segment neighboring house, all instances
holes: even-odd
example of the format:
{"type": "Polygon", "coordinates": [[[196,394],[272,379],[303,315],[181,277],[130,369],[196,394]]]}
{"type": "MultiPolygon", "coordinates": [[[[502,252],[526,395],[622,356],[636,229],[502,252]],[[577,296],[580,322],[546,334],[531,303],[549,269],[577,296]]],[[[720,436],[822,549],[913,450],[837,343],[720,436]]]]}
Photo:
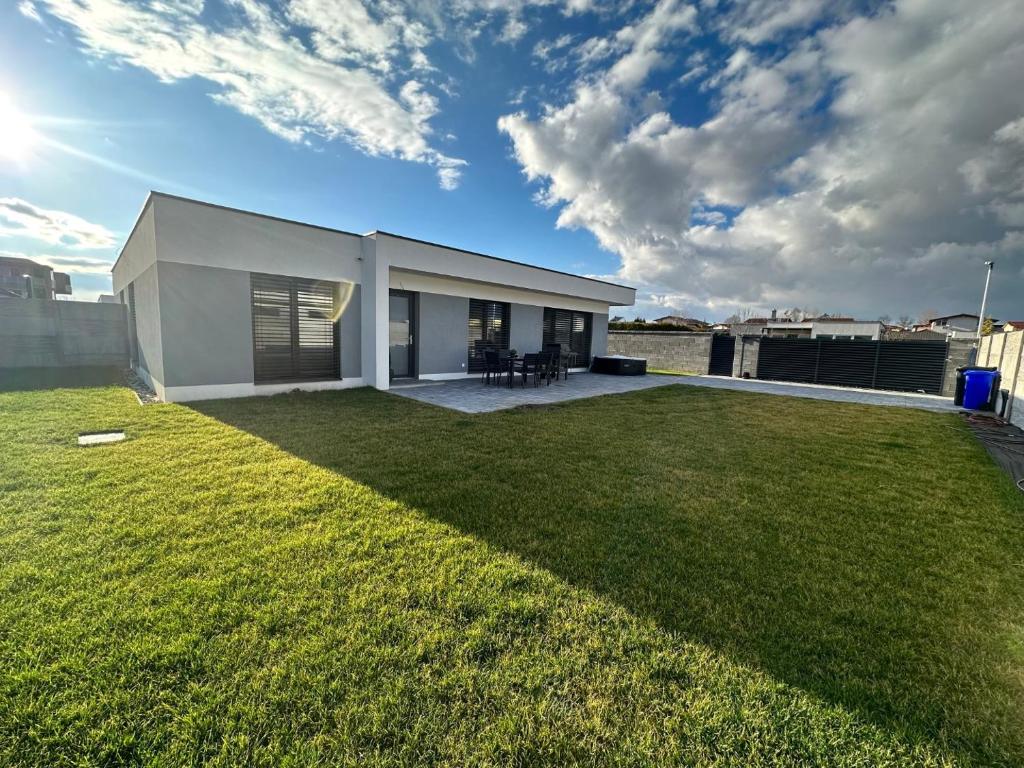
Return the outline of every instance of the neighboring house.
{"type": "Polygon", "coordinates": [[[758,318],[749,318],[741,322],[731,323],[729,326],[729,333],[733,336],[759,336],[763,335],[764,329],[768,322],[770,322],[769,318],[758,318]]]}
{"type": "Polygon", "coordinates": [[[481,368],[485,349],[512,348],[522,353],[540,350],[545,343],[557,342],[577,353],[580,367],[606,351],[609,307],[632,306],[636,295],[633,288],[377,231],[361,235],[151,192],[112,270],[114,290],[129,309],[133,366],[164,401],[180,401],[274,393],[297,389],[331,389],[365,385],[388,390],[392,378],[449,379],[472,375],[481,368]]]}
{"type": "Polygon", "coordinates": [[[811,319],[800,322],[794,322],[783,320],[769,320],[764,326],[762,335],[769,337],[787,338],[880,340],[883,324],[878,321],[861,321],[843,318],[826,318],[824,319],[811,319]]]}
{"type": "Polygon", "coordinates": [[[931,318],[926,325],[929,330],[943,332],[950,334],[977,334],[979,316],[971,314],[958,314],[954,315],[931,318]]]}
{"type": "Polygon", "coordinates": [[[1024,320],[1020,320],[1018,321],[1006,321],[1003,323],[1002,330],[1004,332],[1011,332],[1015,331],[1024,330],[1024,320]]]}
{"type": "Polygon", "coordinates": [[[56,272],[50,267],[25,258],[0,256],[0,298],[31,298],[53,300],[58,295],[72,295],[70,276],[64,273],[56,272]]]}
{"type": "Polygon", "coordinates": [[[683,326],[691,330],[706,330],[711,326],[702,320],[671,315],[654,319],[651,323],[683,326]]]}
{"type": "Polygon", "coordinates": [[[887,330],[883,333],[882,341],[937,341],[944,342],[949,338],[947,334],[938,331],[924,330],[914,331],[895,329],[887,330]]]}
{"type": "Polygon", "coordinates": [[[97,303],[115,304],[120,303],[120,299],[117,295],[109,294],[100,294],[97,298],[97,303]]]}
{"type": "MultiPolygon", "coordinates": [[[[948,316],[932,318],[926,327],[931,330],[945,333],[954,338],[974,338],[978,331],[978,315],[968,314],[961,314],[948,316]]],[[[1003,330],[1004,322],[992,319],[992,332],[998,332],[1003,330]]]]}

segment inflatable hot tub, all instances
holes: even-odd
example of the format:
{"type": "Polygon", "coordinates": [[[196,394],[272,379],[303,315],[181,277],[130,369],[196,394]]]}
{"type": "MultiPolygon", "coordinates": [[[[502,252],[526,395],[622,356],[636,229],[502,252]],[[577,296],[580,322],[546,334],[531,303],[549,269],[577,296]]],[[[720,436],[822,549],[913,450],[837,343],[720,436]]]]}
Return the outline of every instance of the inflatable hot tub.
{"type": "Polygon", "coordinates": [[[613,356],[594,356],[590,369],[592,373],[598,373],[623,376],[631,376],[646,375],[647,359],[611,355],[613,356]]]}

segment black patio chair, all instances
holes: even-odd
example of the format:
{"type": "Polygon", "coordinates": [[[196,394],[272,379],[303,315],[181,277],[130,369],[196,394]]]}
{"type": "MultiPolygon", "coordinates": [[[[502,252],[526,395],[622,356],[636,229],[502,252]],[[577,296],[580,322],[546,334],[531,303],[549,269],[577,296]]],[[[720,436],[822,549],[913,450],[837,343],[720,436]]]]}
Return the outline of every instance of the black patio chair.
{"type": "Polygon", "coordinates": [[[483,351],[484,363],[484,367],[482,377],[482,381],[486,384],[491,383],[491,376],[494,375],[496,384],[500,384],[501,378],[504,368],[499,350],[493,349],[486,349],[483,351]]]}
{"type": "Polygon", "coordinates": [[[557,381],[559,367],[559,358],[557,354],[546,351],[539,353],[543,377],[548,386],[553,378],[557,381]]]}
{"type": "Polygon", "coordinates": [[[531,375],[533,376],[534,386],[538,386],[540,378],[544,376],[544,367],[541,358],[541,353],[528,353],[523,356],[523,359],[515,364],[514,372],[522,376],[522,386],[525,387],[528,380],[531,375]]]}
{"type": "Polygon", "coordinates": [[[552,355],[552,370],[554,378],[557,382],[560,373],[564,378],[567,374],[567,359],[562,344],[558,343],[549,343],[544,345],[544,351],[552,355]]]}

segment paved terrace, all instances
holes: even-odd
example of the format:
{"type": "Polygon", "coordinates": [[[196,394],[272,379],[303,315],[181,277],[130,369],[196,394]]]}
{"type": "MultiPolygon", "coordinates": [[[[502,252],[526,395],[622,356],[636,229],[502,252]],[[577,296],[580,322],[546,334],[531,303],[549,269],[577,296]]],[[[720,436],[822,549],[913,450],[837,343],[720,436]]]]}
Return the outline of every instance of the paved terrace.
{"type": "Polygon", "coordinates": [[[568,380],[545,385],[509,388],[505,386],[484,385],[477,377],[440,382],[422,381],[394,386],[389,391],[396,395],[467,413],[483,413],[526,405],[540,405],[611,394],[616,394],[670,385],[699,386],[795,397],[886,406],[917,408],[935,411],[955,412],[959,410],[949,398],[928,395],[837,387],[707,376],[676,376],[651,374],[636,377],[578,373],[569,376],[568,380]]]}

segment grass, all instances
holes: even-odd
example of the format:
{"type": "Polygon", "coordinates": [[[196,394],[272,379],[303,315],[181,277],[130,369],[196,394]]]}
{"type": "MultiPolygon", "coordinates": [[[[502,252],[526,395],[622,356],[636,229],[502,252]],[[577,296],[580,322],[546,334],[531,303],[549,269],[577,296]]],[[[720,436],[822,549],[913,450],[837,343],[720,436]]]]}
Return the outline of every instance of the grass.
{"type": "Polygon", "coordinates": [[[686,765],[1020,765],[1024,755],[1024,500],[953,416],[683,387],[469,417],[367,389],[171,406],[139,406],[131,392],[112,386],[0,394],[0,763],[7,765],[686,765]],[[73,446],[77,432],[125,428],[127,442],[84,450],[73,446]]]}

